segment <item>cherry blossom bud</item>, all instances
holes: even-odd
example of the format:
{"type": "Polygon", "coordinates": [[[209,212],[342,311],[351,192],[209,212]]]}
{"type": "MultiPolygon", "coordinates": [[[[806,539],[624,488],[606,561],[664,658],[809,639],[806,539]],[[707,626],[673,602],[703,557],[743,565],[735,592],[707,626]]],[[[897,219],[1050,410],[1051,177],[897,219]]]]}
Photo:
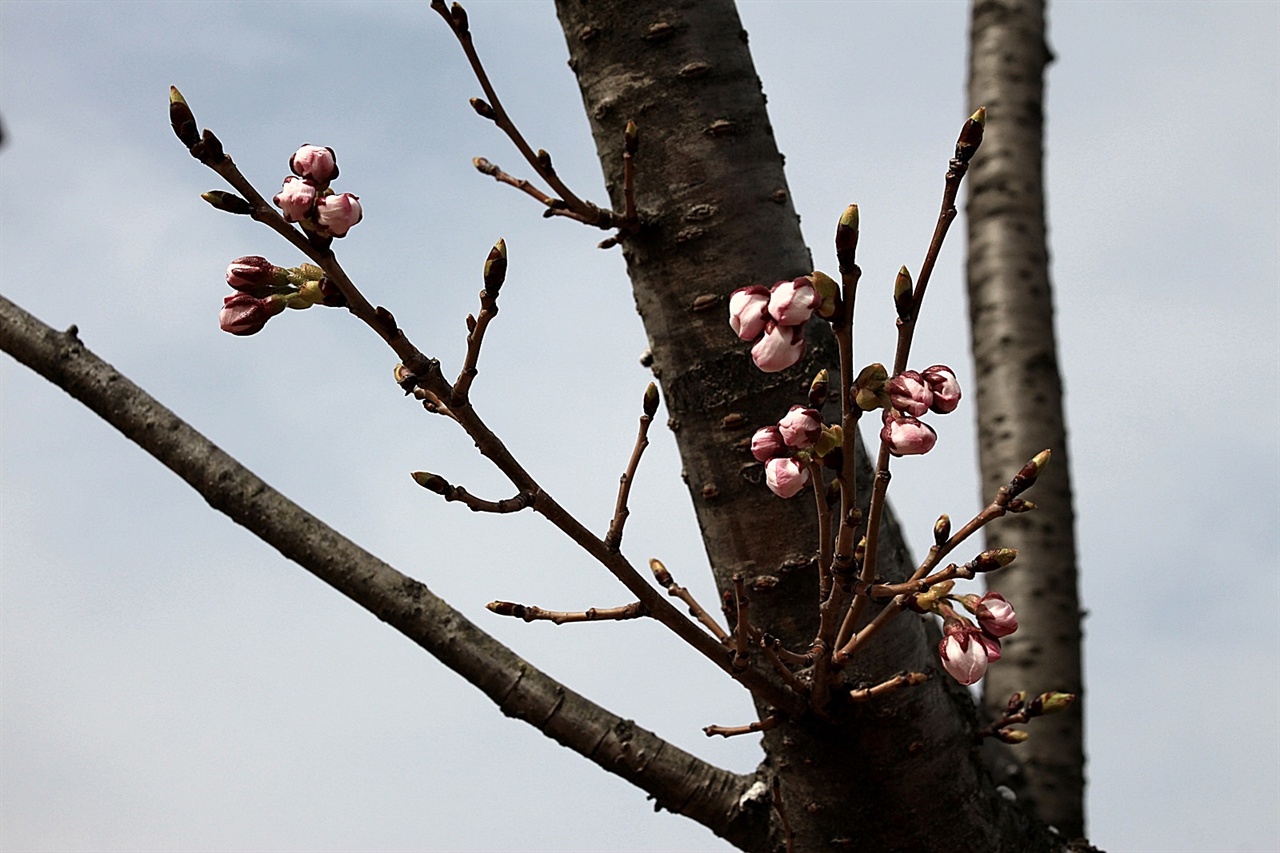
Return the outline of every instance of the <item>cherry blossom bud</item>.
{"type": "Polygon", "coordinates": [[[763,333],[768,320],[767,309],[769,301],[769,291],[760,284],[736,289],[729,297],[729,323],[734,332],[741,340],[754,340],[763,333]]]}
{"type": "Polygon", "coordinates": [[[913,417],[905,415],[891,415],[890,410],[886,410],[884,425],[880,434],[881,440],[887,444],[891,453],[896,456],[917,455],[926,453],[933,448],[937,439],[936,433],[932,428],[913,417]]]}
{"type": "Polygon", "coordinates": [[[982,635],[975,630],[969,631],[962,627],[952,633],[948,633],[939,644],[939,655],[944,669],[961,684],[969,685],[975,683],[982,678],[989,664],[987,647],[974,638],[982,635]]]}
{"type": "Polygon", "coordinates": [[[1031,701],[1027,709],[1029,716],[1040,716],[1059,712],[1065,710],[1071,706],[1077,698],[1075,694],[1059,692],[1054,691],[1041,694],[1031,701]]]}
{"type": "Polygon", "coordinates": [[[889,399],[885,388],[888,378],[887,372],[883,365],[878,363],[874,363],[862,369],[853,384],[852,389],[857,405],[864,411],[872,411],[889,405],[889,399]]]}
{"type": "Polygon", "coordinates": [[[255,334],[263,328],[269,319],[284,310],[285,306],[283,301],[255,297],[245,293],[237,293],[225,298],[219,321],[222,330],[235,335],[244,336],[255,334]]]}
{"type": "Polygon", "coordinates": [[[805,449],[813,445],[822,434],[823,423],[820,415],[816,410],[795,405],[791,407],[788,413],[777,425],[783,440],[788,446],[797,449],[805,449]]]}
{"type": "Polygon", "coordinates": [[[768,312],[775,322],[783,326],[799,326],[807,322],[820,303],[821,299],[810,277],[804,276],[788,281],[780,281],[773,286],[770,292],[768,307],[768,312]]]}
{"type": "Polygon", "coordinates": [[[751,442],[751,452],[756,461],[765,462],[786,452],[786,446],[778,426],[769,426],[759,429],[753,436],[751,442]]]}
{"type": "Polygon", "coordinates": [[[837,227],[835,238],[835,247],[840,270],[844,274],[852,273],[856,268],[854,261],[859,234],[859,213],[857,205],[853,204],[848,206],[842,214],[837,227]]]}
{"type": "Polygon", "coordinates": [[[919,417],[928,411],[933,402],[933,393],[918,371],[905,371],[889,380],[885,387],[892,406],[913,417],[919,417]]]}
{"type": "Polygon", "coordinates": [[[288,284],[288,273],[283,269],[275,266],[261,256],[246,256],[234,260],[228,267],[226,273],[227,283],[236,290],[258,297],[269,296],[276,288],[288,284]]]}
{"type": "Polygon", "coordinates": [[[772,458],[766,464],[766,481],[769,489],[781,498],[791,498],[801,491],[810,479],[810,474],[807,468],[798,460],[794,458],[772,458]]]}
{"type": "Polygon", "coordinates": [[[765,326],[764,336],[752,347],[751,354],[754,362],[759,369],[767,373],[779,372],[793,366],[803,357],[805,350],[805,343],[802,326],[782,326],[770,321],[765,326]]]}
{"type": "Polygon", "coordinates": [[[961,390],[957,379],[953,371],[945,365],[933,365],[920,372],[920,376],[928,386],[933,395],[931,410],[939,414],[946,414],[954,411],[957,407],[961,398],[961,390]]]}
{"type": "Polygon", "coordinates": [[[347,193],[322,197],[316,203],[316,216],[318,224],[326,235],[341,238],[362,219],[362,209],[357,196],[347,193]]]}
{"type": "Polygon", "coordinates": [[[989,592],[982,597],[974,611],[983,632],[993,638],[999,638],[1014,633],[1019,627],[1014,609],[1011,604],[998,593],[989,592]]]}
{"type": "Polygon", "coordinates": [[[823,318],[835,322],[837,312],[840,306],[840,286],[835,280],[820,271],[815,271],[809,275],[814,288],[818,295],[818,303],[815,307],[816,312],[823,318]]]}
{"type": "Polygon", "coordinates": [[[273,201],[282,211],[286,221],[296,223],[307,217],[316,201],[317,189],[315,184],[303,178],[295,176],[290,176],[285,179],[281,192],[274,196],[273,201]]]}
{"type": "Polygon", "coordinates": [[[295,175],[312,181],[321,186],[325,186],[338,177],[339,171],[336,161],[336,156],[332,148],[307,144],[298,149],[290,159],[290,169],[295,175]]]}

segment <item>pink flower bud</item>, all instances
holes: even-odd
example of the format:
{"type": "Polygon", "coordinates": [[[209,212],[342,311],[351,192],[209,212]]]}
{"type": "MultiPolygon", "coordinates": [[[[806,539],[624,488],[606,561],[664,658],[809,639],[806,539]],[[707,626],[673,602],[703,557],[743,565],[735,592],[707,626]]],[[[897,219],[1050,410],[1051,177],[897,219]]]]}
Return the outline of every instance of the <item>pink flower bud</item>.
{"type": "Polygon", "coordinates": [[[273,265],[262,256],[245,256],[235,260],[227,267],[226,278],[229,285],[239,291],[258,297],[264,297],[270,294],[280,282],[281,274],[287,276],[282,269],[273,265]]]}
{"type": "Polygon", "coordinates": [[[808,469],[795,458],[772,458],[766,464],[766,481],[769,489],[781,498],[791,498],[801,491],[808,482],[810,477],[808,469]]]}
{"type": "Polygon", "coordinates": [[[789,446],[796,449],[804,449],[810,447],[821,437],[823,424],[820,414],[812,408],[805,408],[797,405],[791,407],[790,411],[778,424],[782,439],[789,446]]]}
{"type": "Polygon", "coordinates": [[[775,284],[770,292],[768,312],[777,324],[784,326],[797,326],[806,323],[820,303],[821,299],[810,278],[806,276],[788,281],[781,281],[775,284]]]}
{"type": "Polygon", "coordinates": [[[308,144],[303,146],[290,158],[290,169],[296,175],[302,178],[311,180],[321,187],[326,186],[338,176],[339,172],[336,162],[336,156],[333,149],[308,144]]]}
{"type": "Polygon", "coordinates": [[[939,645],[939,655],[944,669],[961,684],[973,684],[983,677],[990,662],[998,660],[1000,656],[999,642],[984,636],[974,625],[957,621],[948,623],[944,629],[946,635],[939,645]]]}
{"type": "Polygon", "coordinates": [[[729,297],[729,323],[734,332],[741,340],[754,340],[762,333],[768,320],[767,309],[769,298],[769,291],[759,284],[736,289],[729,297]]]}
{"type": "Polygon", "coordinates": [[[316,201],[317,191],[316,185],[302,177],[290,176],[285,178],[282,189],[273,199],[274,203],[282,210],[285,220],[292,223],[296,223],[307,217],[316,201]]]}
{"type": "Polygon", "coordinates": [[[1017,631],[1018,625],[1015,611],[1011,604],[998,593],[988,592],[979,601],[974,611],[982,631],[991,638],[1000,638],[1011,634],[1017,631]]]}
{"type": "Polygon", "coordinates": [[[358,223],[362,217],[362,209],[357,196],[347,193],[322,197],[316,203],[317,220],[321,230],[327,235],[339,238],[345,236],[351,227],[358,223]]]}
{"type": "Polygon", "coordinates": [[[751,452],[757,461],[766,462],[773,458],[782,454],[787,450],[781,433],[777,426],[769,426],[759,429],[753,436],[751,442],[751,452]]]}
{"type": "Polygon", "coordinates": [[[224,298],[224,305],[220,313],[220,326],[223,331],[236,335],[245,336],[255,334],[263,328],[269,319],[284,310],[285,306],[283,301],[260,298],[244,293],[237,293],[224,298]]]}
{"type": "Polygon", "coordinates": [[[885,387],[892,406],[913,417],[918,417],[926,413],[933,402],[933,393],[918,371],[906,371],[895,376],[887,382],[885,387]]]}
{"type": "Polygon", "coordinates": [[[944,365],[934,365],[923,370],[920,375],[933,394],[933,399],[930,407],[935,413],[942,414],[950,413],[956,409],[961,398],[961,390],[955,374],[950,368],[944,365]]]}
{"type": "Polygon", "coordinates": [[[793,366],[803,357],[805,350],[805,343],[802,326],[781,326],[771,321],[766,324],[764,335],[753,347],[751,353],[754,362],[759,369],[767,373],[779,372],[793,366]]]}
{"type": "Polygon", "coordinates": [[[926,453],[933,448],[937,439],[936,433],[931,427],[908,415],[892,415],[890,410],[885,410],[884,425],[880,434],[881,440],[887,444],[892,454],[896,456],[915,455],[926,453]]]}

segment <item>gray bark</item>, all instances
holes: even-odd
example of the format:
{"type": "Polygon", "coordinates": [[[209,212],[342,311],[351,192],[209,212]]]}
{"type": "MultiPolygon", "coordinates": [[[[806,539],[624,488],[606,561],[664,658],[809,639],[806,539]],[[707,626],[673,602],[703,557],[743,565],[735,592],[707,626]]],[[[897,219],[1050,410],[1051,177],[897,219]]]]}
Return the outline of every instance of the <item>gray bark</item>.
{"type": "Polygon", "coordinates": [[[1019,559],[990,582],[1017,607],[1020,629],[1004,641],[1003,660],[986,675],[984,703],[991,714],[1000,712],[1012,692],[1059,690],[1081,697],[1070,711],[1037,721],[1032,739],[1007,753],[998,766],[1002,780],[1032,804],[1041,817],[1069,837],[1084,835],[1081,639],[1073,508],[1060,375],[1057,362],[1043,192],[1043,76],[1051,55],[1046,41],[1043,0],[975,0],[972,14],[969,101],[988,107],[988,122],[983,149],[970,172],[968,286],[977,396],[979,448],[983,494],[990,494],[1013,470],[1042,449],[1052,449],[1052,462],[1030,496],[1039,509],[987,528],[988,546],[1019,549],[1019,559]]]}

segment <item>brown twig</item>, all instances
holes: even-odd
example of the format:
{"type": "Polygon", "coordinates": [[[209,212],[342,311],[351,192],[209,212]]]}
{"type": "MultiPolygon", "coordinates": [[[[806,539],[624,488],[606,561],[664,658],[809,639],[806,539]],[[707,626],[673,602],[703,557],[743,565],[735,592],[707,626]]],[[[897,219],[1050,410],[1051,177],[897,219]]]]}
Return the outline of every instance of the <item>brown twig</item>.
{"type": "MultiPolygon", "coordinates": [[[[399,357],[404,370],[397,373],[402,387],[422,389],[428,406],[453,418],[473,440],[476,446],[518,489],[520,503],[532,494],[531,506],[602,565],[643,603],[648,613],[709,660],[748,688],[758,698],[786,710],[800,710],[793,692],[754,665],[734,666],[718,641],[709,636],[652,587],[628,561],[593,534],[544,491],[479,416],[468,400],[459,397],[440,369],[439,362],[422,354],[409,340],[386,309],[372,306],[338,264],[327,239],[312,241],[273,210],[234,165],[212,133],[206,131],[197,143],[186,143],[192,154],[218,173],[252,205],[254,218],[270,226],[317,263],[346,299],[349,310],[377,332],[399,357]]],[[[499,502],[483,502],[473,499],[468,505],[490,511],[512,511],[499,502]]],[[[454,493],[465,502],[464,491],[454,493]]]]}
{"type": "Polygon", "coordinates": [[[480,293],[481,310],[477,318],[469,315],[467,319],[468,330],[466,354],[463,367],[453,386],[453,397],[464,402],[469,401],[469,390],[478,372],[477,368],[480,349],[487,326],[499,311],[497,299],[500,288],[505,279],[507,261],[505,241],[500,239],[491,250],[484,266],[484,288],[480,293]]]}
{"type": "Polygon", "coordinates": [[[422,487],[444,497],[446,501],[457,501],[462,503],[474,512],[486,512],[500,514],[516,512],[535,505],[536,492],[522,492],[511,498],[494,501],[485,500],[470,494],[462,487],[453,485],[439,475],[428,472],[413,472],[412,477],[422,487]]]}
{"type": "Polygon", "coordinates": [[[629,515],[628,502],[630,489],[635,477],[642,454],[649,444],[647,434],[658,405],[658,391],[655,383],[649,383],[644,396],[643,412],[639,420],[638,434],[626,469],[620,478],[619,489],[615,506],[615,510],[604,539],[605,545],[615,551],[620,548],[625,523],[629,515]]]}
{"type": "Polygon", "coordinates": [[[686,604],[690,613],[709,629],[721,643],[726,643],[731,637],[696,600],[688,589],[675,583],[673,577],[660,560],[653,558],[648,561],[658,583],[667,590],[668,595],[678,598],[686,604]]]}
{"type": "Polygon", "coordinates": [[[703,728],[704,733],[709,737],[717,735],[728,738],[733,736],[771,730],[784,720],[781,714],[770,714],[763,719],[745,725],[731,726],[709,725],[703,728]]]}
{"type": "MultiPolygon", "coordinates": [[[[802,681],[791,671],[783,660],[782,655],[786,650],[782,649],[780,639],[766,634],[760,638],[760,645],[767,659],[781,678],[798,694],[803,696],[808,694],[810,690],[809,685],[802,681]]],[[[807,659],[797,654],[796,658],[807,664],[807,659]]]]}
{"type": "Polygon", "coordinates": [[[505,601],[494,601],[485,606],[492,612],[498,615],[520,618],[527,622],[540,621],[550,621],[556,624],[597,621],[619,621],[648,616],[642,603],[638,601],[624,606],[608,608],[591,608],[585,611],[557,611],[505,601]]]}
{"type": "Polygon", "coordinates": [[[612,211],[600,208],[577,197],[559,178],[551,164],[550,157],[543,151],[534,152],[503,107],[476,51],[464,11],[460,4],[454,3],[451,10],[443,0],[432,0],[431,7],[441,15],[457,38],[488,101],[473,104],[481,115],[493,121],[508,137],[537,174],[559,195],[560,199],[545,201],[551,211],[558,200],[564,206],[565,212],[561,214],[603,229],[614,227],[618,218],[612,211]]]}
{"type": "Polygon", "coordinates": [[[904,672],[871,687],[852,689],[849,694],[850,701],[863,702],[886,694],[907,686],[916,686],[924,683],[929,680],[929,676],[921,672],[904,672]]]}

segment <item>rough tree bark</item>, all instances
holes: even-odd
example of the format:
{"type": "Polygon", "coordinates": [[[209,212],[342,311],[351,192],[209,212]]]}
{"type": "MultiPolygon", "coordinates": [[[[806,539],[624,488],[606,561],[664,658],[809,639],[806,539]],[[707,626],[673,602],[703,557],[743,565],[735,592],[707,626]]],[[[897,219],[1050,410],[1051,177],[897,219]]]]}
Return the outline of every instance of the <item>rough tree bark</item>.
{"type": "Polygon", "coordinates": [[[989,119],[983,148],[970,173],[968,283],[976,387],[980,466],[984,493],[1004,480],[1008,467],[1044,448],[1051,448],[1054,460],[1035,488],[1036,513],[1008,518],[986,530],[988,547],[1016,547],[1022,556],[996,579],[1001,592],[1017,603],[1021,628],[1004,641],[1003,659],[985,678],[984,704],[994,712],[1003,707],[1011,692],[1051,689],[1074,693],[1081,698],[1069,712],[1043,719],[1031,739],[995,763],[999,778],[1032,804],[1039,815],[1071,838],[1084,833],[1081,637],[1073,511],[1060,378],[1056,353],[1043,195],[1043,75],[1052,55],[1045,39],[1044,0],[976,0],[972,11],[969,98],[987,106],[989,119]]]}
{"type": "MultiPolygon", "coordinates": [[[[804,648],[815,634],[816,580],[812,551],[817,531],[808,502],[778,500],[762,487],[762,471],[744,447],[756,425],[773,421],[799,400],[816,368],[835,366],[831,347],[822,345],[820,322],[808,330],[818,346],[799,367],[771,377],[758,371],[725,326],[725,299],[735,287],[793,277],[813,269],[793,207],[742,25],[731,0],[643,3],[626,0],[557,0],[557,7],[615,208],[622,209],[622,127],[632,119],[642,128],[636,199],[646,227],[622,243],[636,302],[650,340],[654,372],[662,384],[712,569],[721,590],[740,572],[753,590],[752,619],[794,647],[804,648]]],[[[900,692],[872,710],[835,707],[833,721],[798,719],[765,734],[763,771],[779,778],[797,850],[850,846],[866,850],[943,849],[1030,850],[1052,845],[1044,829],[998,795],[972,750],[973,707],[966,692],[944,677],[916,690],[900,692]]],[[[901,618],[849,677],[879,678],[906,668],[937,669],[927,620],[901,618]]],[[[909,558],[893,523],[880,574],[900,578],[909,558]]],[[[752,849],[774,849],[783,839],[776,814],[770,836],[752,849]]],[[[1026,459],[1007,468],[1006,480],[1026,459]]]]}

